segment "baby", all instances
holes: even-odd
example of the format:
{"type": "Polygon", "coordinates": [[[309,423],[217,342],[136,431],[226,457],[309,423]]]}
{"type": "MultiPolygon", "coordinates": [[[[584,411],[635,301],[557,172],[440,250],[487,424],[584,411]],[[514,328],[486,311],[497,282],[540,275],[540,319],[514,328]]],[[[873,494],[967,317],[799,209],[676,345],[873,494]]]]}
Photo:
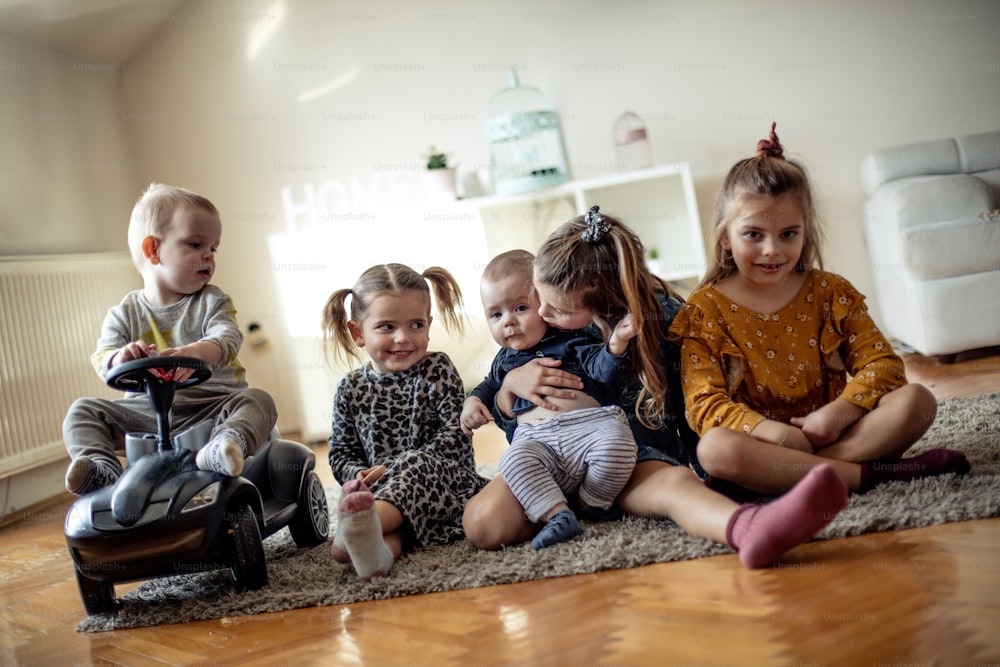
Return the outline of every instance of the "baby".
{"type": "Polygon", "coordinates": [[[616,406],[612,390],[629,378],[632,371],[626,355],[628,341],[636,334],[628,317],[615,330],[606,346],[582,331],[564,331],[549,326],[538,313],[539,302],[532,283],[534,257],[528,251],[516,250],[497,255],[485,268],[481,281],[481,297],[492,337],[502,348],[494,358],[489,376],[469,394],[463,406],[461,424],[467,434],[493,419],[491,413],[506,373],[539,357],[562,359],[561,369],[578,374],[585,383],[574,399],[548,398],[559,410],[551,410],[515,396],[513,411],[517,423],[509,447],[500,458],[500,472],[532,523],[545,522],[531,543],[536,550],[571,539],[583,531],[564,494],[576,494],[583,516],[597,515],[611,509],[616,497],[630,477],[636,461],[636,444],[624,412],[616,406]]]}

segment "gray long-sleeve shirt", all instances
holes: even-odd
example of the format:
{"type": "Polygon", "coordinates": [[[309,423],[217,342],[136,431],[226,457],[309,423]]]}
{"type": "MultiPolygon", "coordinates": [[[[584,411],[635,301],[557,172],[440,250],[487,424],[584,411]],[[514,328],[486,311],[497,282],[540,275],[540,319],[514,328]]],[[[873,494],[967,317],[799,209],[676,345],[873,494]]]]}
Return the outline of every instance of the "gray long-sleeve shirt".
{"type": "Polygon", "coordinates": [[[126,294],[120,304],[109,309],[104,321],[96,352],[92,356],[92,364],[103,381],[109,373],[108,364],[116,351],[130,342],[140,340],[153,345],[156,341],[152,321],[170,348],[203,341],[210,341],[220,346],[223,351],[222,360],[212,368],[212,377],[198,388],[206,392],[229,392],[247,387],[245,368],[239,363],[238,354],[243,342],[243,335],[236,321],[236,311],[231,298],[215,285],[207,285],[196,293],[186,296],[176,303],[165,307],[157,307],[150,304],[139,290],[126,294]]]}

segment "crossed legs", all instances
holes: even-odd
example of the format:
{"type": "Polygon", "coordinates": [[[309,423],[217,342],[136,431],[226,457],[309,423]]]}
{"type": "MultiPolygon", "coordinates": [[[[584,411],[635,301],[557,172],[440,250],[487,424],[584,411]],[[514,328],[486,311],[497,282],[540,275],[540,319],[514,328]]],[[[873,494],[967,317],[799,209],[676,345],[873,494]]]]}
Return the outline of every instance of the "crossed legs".
{"type": "Polygon", "coordinates": [[[788,491],[818,465],[829,464],[851,491],[866,491],[883,482],[956,472],[963,474],[970,469],[964,455],[954,450],[937,449],[904,459],[900,458],[929,428],[936,414],[936,401],[926,387],[910,383],[883,397],[877,407],[846,430],[838,441],[813,453],[782,447],[759,440],[750,435],[724,428],[714,428],[705,433],[698,444],[698,458],[703,467],[712,477],[728,481],[762,494],[777,495],[788,491]]]}

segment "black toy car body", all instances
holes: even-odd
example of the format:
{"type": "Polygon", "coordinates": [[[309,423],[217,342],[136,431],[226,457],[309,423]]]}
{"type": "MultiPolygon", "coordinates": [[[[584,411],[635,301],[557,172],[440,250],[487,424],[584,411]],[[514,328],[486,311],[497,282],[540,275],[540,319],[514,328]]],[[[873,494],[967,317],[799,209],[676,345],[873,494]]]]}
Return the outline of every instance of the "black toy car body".
{"type": "Polygon", "coordinates": [[[203,382],[211,373],[199,360],[174,356],[142,359],[122,364],[107,380],[112,387],[134,391],[145,390],[159,418],[159,433],[153,436],[132,438],[127,446],[128,466],[117,483],[78,498],[67,513],[65,528],[67,544],[74,563],[81,597],[88,614],[112,611],[118,604],[114,591],[115,583],[225,568],[232,570],[237,590],[256,589],[267,585],[268,577],[262,539],[287,526],[297,547],[310,547],[328,540],[329,518],[325,491],[315,471],[315,455],[306,445],[273,437],[246,460],[242,474],[234,478],[195,468],[196,449],[206,444],[210,423],[170,438],[169,413],[175,389],[203,382]],[[171,381],[174,368],[195,368],[195,375],[183,384],[171,381]]]}

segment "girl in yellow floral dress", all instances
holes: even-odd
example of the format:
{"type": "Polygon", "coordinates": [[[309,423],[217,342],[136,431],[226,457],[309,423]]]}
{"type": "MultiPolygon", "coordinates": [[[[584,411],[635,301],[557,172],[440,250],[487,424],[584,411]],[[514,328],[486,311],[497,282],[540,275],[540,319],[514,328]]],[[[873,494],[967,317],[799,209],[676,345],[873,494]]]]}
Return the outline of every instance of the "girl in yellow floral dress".
{"type": "Polygon", "coordinates": [[[738,162],[727,175],[716,206],[714,265],[672,324],[669,337],[682,345],[682,377],[687,421],[700,436],[696,455],[713,483],[722,480],[759,493],[776,494],[788,490],[817,464],[830,463],[851,491],[866,491],[883,482],[970,470],[964,453],[940,448],[907,458],[900,458],[929,428],[936,414],[936,399],[924,386],[907,382],[904,365],[868,314],[863,296],[845,278],[822,270],[820,239],[808,177],[801,165],[785,159],[772,125],[769,139],[758,142],[757,156],[738,162]]]}

